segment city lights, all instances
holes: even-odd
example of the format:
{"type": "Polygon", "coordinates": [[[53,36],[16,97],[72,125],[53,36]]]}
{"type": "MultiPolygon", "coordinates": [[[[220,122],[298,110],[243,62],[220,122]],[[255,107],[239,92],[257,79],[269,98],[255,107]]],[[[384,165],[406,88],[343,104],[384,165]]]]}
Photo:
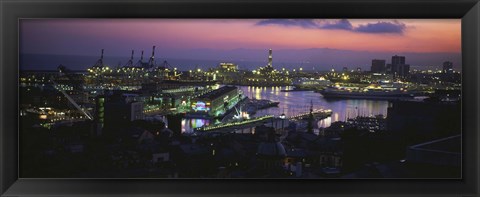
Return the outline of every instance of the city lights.
{"type": "MultiPolygon", "coordinates": [[[[441,46],[419,35],[419,31],[434,33],[438,39],[448,38],[443,34],[456,35],[451,20],[441,29],[441,19],[432,19],[415,23],[410,20],[344,19],[307,20],[303,19],[223,19],[230,22],[212,23],[212,19],[202,19],[206,25],[187,19],[169,19],[169,23],[164,23],[163,19],[155,19],[146,29],[130,28],[119,28],[115,24],[100,26],[92,23],[90,28],[65,32],[59,23],[57,35],[78,39],[76,47],[64,48],[67,54],[91,54],[96,60],[85,66],[82,58],[66,56],[64,60],[55,56],[45,56],[45,62],[56,62],[54,66],[44,63],[45,70],[21,68],[19,75],[19,134],[20,144],[28,144],[20,156],[25,163],[27,177],[46,177],[127,178],[144,176],[154,178],[315,178],[319,179],[353,177],[431,178],[431,174],[454,179],[460,170],[461,122],[462,82],[460,57],[458,53],[439,54],[432,49],[445,50],[443,45],[458,49],[452,44],[458,39],[448,39],[441,46]],[[110,32],[109,27],[122,34],[101,37],[101,42],[86,42],[77,36],[87,32],[93,36],[100,32],[110,32]],[[440,20],[426,29],[424,23],[440,20]],[[136,34],[136,41],[124,36],[136,34]],[[147,53],[144,57],[144,45],[148,42],[147,53]],[[141,49],[141,53],[135,55],[133,50],[141,49]],[[289,36],[279,39],[280,34],[289,36]]],[[[36,34],[60,48],[65,45],[36,34]]],[[[25,46],[40,45],[45,42],[25,42],[25,46]]],[[[73,20],[68,28],[76,29],[73,20]]],[[[129,19],[131,24],[141,19],[129,19]]]]}

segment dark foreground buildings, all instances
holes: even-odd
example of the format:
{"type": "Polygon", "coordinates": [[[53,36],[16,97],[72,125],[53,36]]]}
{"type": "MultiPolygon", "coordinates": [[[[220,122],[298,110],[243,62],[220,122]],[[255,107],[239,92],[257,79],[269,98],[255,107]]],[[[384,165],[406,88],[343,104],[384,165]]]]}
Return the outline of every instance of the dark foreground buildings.
{"type": "Polygon", "coordinates": [[[391,107],[388,108],[388,116],[387,123],[389,131],[400,134],[406,139],[409,144],[419,143],[444,137],[460,134],[461,130],[461,109],[460,101],[451,102],[433,101],[394,101],[391,107]]]}

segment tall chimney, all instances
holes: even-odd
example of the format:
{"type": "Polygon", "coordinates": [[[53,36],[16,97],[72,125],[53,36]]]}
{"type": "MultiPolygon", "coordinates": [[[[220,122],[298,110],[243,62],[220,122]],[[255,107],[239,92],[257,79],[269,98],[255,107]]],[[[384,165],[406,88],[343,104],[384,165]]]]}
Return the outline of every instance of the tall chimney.
{"type": "Polygon", "coordinates": [[[268,67],[272,67],[272,49],[269,49],[268,63],[268,67]]]}

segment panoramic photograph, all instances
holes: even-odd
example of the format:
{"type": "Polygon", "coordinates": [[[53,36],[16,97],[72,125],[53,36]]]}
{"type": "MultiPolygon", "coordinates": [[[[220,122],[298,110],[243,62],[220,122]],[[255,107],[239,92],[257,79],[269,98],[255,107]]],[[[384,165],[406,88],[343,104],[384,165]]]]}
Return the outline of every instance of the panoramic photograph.
{"type": "Polygon", "coordinates": [[[144,178],[167,179],[462,179],[462,60],[460,19],[19,19],[19,112],[19,178],[144,178]]]}

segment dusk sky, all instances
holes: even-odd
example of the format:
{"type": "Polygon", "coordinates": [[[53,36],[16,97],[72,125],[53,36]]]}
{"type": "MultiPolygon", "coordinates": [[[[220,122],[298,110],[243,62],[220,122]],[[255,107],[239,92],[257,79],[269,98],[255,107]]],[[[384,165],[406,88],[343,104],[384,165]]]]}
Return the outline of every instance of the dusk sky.
{"type": "MultiPolygon", "coordinates": [[[[20,53],[98,56],[101,49],[105,49],[105,56],[119,56],[128,57],[133,49],[137,58],[141,50],[145,50],[145,57],[149,58],[153,44],[157,47],[156,57],[195,59],[196,55],[211,59],[228,59],[233,61],[237,59],[259,61],[266,55],[254,56],[244,52],[245,58],[238,54],[230,56],[225,52],[238,49],[257,51],[271,48],[275,51],[289,51],[313,49],[330,49],[371,54],[368,58],[381,58],[389,60],[386,56],[410,54],[414,53],[423,54],[430,54],[431,58],[443,57],[447,54],[460,60],[450,58],[456,65],[461,64],[461,23],[459,19],[402,19],[396,20],[386,19],[266,19],[112,19],[23,19],[20,24],[20,53]]],[[[310,61],[315,61],[314,53],[308,57],[282,56],[280,52],[273,56],[287,62],[310,61]]],[[[434,59],[430,62],[406,58],[415,64],[437,64],[447,59],[434,59]]]]}

